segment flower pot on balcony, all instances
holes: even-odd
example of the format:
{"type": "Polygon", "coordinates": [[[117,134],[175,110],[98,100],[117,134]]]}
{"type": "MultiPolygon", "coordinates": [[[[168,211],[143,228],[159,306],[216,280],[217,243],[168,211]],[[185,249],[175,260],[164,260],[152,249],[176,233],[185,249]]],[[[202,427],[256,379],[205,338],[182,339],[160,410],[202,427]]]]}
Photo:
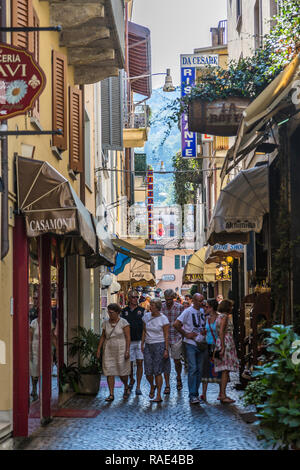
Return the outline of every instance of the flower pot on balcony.
{"type": "Polygon", "coordinates": [[[228,97],[227,99],[211,101],[212,102],[199,99],[195,99],[189,103],[188,114],[188,126],[190,131],[219,136],[236,136],[240,122],[242,118],[242,114],[251,101],[249,98],[235,97],[228,97]]]}

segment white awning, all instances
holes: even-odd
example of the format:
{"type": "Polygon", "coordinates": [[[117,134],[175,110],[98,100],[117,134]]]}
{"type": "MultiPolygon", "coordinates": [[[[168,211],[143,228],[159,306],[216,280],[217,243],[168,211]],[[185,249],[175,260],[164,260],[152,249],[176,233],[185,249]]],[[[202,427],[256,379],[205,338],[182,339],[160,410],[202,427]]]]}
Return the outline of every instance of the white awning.
{"type": "Polygon", "coordinates": [[[268,166],[264,165],[246,170],[242,170],[221,192],[214,211],[208,232],[208,244],[213,245],[216,243],[248,243],[248,238],[244,236],[253,231],[258,233],[262,230],[263,217],[269,210],[269,193],[268,166]]]}

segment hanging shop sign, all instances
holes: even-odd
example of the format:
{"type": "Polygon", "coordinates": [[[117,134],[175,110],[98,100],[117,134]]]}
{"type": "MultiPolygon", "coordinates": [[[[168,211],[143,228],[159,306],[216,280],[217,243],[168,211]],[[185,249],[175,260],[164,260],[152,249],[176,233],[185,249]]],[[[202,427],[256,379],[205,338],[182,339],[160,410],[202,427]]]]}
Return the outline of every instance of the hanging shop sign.
{"type": "Polygon", "coordinates": [[[5,120],[27,112],[33,108],[34,104],[44,89],[46,84],[46,78],[43,71],[30,53],[26,50],[6,44],[0,44],[0,120],[5,120]]]}
{"type": "Polygon", "coordinates": [[[188,127],[190,131],[210,134],[217,136],[235,136],[238,130],[239,124],[243,116],[243,112],[251,101],[247,98],[231,97],[225,100],[218,100],[210,102],[199,99],[195,99],[189,104],[188,113],[188,127]]]}
{"type": "Polygon", "coordinates": [[[148,223],[148,240],[152,240],[154,235],[153,224],[153,215],[154,197],[153,176],[153,170],[150,166],[147,170],[147,201],[148,223]]]}
{"type": "MultiPolygon", "coordinates": [[[[181,96],[182,98],[190,94],[196,81],[196,69],[211,66],[218,66],[218,55],[190,54],[180,55],[181,75],[181,96]]],[[[183,158],[193,158],[197,157],[197,138],[196,133],[191,131],[188,120],[188,113],[183,113],[181,117],[181,133],[182,155],[183,158]]]]}

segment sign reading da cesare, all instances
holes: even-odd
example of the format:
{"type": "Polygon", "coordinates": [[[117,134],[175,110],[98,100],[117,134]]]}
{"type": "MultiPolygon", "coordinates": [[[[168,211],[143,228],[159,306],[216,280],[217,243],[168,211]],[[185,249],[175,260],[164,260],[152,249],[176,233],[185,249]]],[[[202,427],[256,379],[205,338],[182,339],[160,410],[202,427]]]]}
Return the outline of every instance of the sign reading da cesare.
{"type": "MultiPolygon", "coordinates": [[[[181,96],[183,97],[190,94],[193,86],[195,85],[196,77],[196,69],[211,66],[218,66],[219,60],[217,54],[210,55],[200,54],[186,54],[180,56],[181,76],[181,96]]],[[[196,133],[189,131],[188,124],[188,118],[187,113],[183,113],[181,120],[181,132],[182,154],[182,158],[192,158],[197,157],[197,144],[196,133]]]]}
{"type": "Polygon", "coordinates": [[[24,114],[29,110],[33,108],[35,102],[44,89],[46,84],[46,78],[43,71],[30,53],[26,50],[18,47],[0,43],[0,120],[8,119],[20,114],[24,114]]]}

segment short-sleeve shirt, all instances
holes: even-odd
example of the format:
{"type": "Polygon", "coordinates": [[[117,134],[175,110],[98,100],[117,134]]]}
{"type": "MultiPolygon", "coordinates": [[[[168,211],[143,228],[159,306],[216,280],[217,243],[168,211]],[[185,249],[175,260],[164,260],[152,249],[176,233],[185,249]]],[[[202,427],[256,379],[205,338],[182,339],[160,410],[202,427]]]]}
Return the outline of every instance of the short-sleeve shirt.
{"type": "Polygon", "coordinates": [[[145,342],[149,344],[159,343],[163,343],[165,340],[163,330],[163,326],[169,324],[169,320],[165,315],[161,314],[157,317],[153,317],[151,311],[144,314],[143,320],[145,324],[146,328],[146,333],[145,342]]]}
{"type": "Polygon", "coordinates": [[[182,338],[181,334],[173,327],[173,325],[175,321],[185,308],[178,302],[174,302],[171,308],[169,310],[165,301],[162,305],[162,307],[161,312],[167,317],[170,323],[169,334],[169,344],[174,344],[179,342],[182,338]]]}
{"type": "Polygon", "coordinates": [[[129,306],[128,306],[123,309],[121,313],[121,317],[125,319],[129,324],[130,325],[130,329],[131,341],[141,341],[142,337],[143,329],[143,318],[145,311],[144,307],[139,306],[137,307],[133,310],[131,310],[129,306]]]}
{"type": "MultiPolygon", "coordinates": [[[[190,333],[194,332],[200,334],[202,328],[205,328],[205,315],[203,309],[197,310],[192,306],[183,311],[177,319],[183,324],[182,328],[186,333],[190,333]]],[[[186,343],[196,346],[196,342],[194,340],[184,337],[183,340],[186,343]]]]}

